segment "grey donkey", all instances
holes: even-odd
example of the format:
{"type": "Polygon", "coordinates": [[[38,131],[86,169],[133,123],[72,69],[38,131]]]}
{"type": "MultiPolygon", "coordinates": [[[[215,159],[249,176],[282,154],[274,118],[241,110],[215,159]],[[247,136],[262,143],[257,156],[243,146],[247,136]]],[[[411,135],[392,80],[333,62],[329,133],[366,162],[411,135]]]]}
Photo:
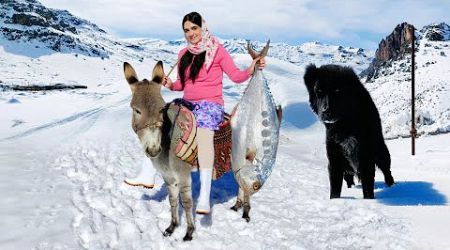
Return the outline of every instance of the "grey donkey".
{"type": "Polygon", "coordinates": [[[124,71],[125,77],[131,89],[132,97],[130,105],[133,111],[132,118],[132,128],[137,135],[143,147],[144,152],[151,160],[156,169],[160,172],[168,190],[171,209],[171,222],[169,226],[163,233],[164,236],[170,236],[179,224],[178,207],[178,198],[181,193],[181,201],[186,215],[187,225],[187,232],[183,239],[185,241],[192,240],[192,236],[195,229],[192,212],[193,202],[191,188],[191,166],[178,158],[171,147],[171,130],[172,122],[167,115],[166,104],[161,94],[161,83],[164,76],[163,66],[160,60],[154,67],[151,81],[144,79],[139,81],[136,73],[132,66],[126,62],[124,64],[124,71]]]}

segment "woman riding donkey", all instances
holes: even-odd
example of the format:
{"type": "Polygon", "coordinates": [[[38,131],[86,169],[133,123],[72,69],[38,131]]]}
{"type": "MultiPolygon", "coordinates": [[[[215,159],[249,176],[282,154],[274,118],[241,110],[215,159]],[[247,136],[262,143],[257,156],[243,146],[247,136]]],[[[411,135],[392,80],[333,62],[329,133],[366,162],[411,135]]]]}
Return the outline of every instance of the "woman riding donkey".
{"type": "MultiPolygon", "coordinates": [[[[196,209],[196,214],[210,214],[210,195],[211,183],[214,160],[214,131],[218,129],[224,118],[223,81],[223,72],[235,83],[241,83],[249,79],[253,73],[257,62],[260,70],[265,67],[265,58],[255,58],[246,70],[238,69],[227,51],[209,31],[206,23],[199,13],[192,12],[184,16],[182,23],[184,33],[188,46],[180,51],[178,57],[178,77],[174,83],[168,76],[164,77],[162,85],[174,91],[183,91],[183,99],[193,103],[196,107],[193,111],[197,121],[198,162],[199,166],[201,187],[196,209]]],[[[154,182],[154,169],[146,158],[139,177],[124,181],[131,185],[139,185],[151,188],[154,182]]]]}

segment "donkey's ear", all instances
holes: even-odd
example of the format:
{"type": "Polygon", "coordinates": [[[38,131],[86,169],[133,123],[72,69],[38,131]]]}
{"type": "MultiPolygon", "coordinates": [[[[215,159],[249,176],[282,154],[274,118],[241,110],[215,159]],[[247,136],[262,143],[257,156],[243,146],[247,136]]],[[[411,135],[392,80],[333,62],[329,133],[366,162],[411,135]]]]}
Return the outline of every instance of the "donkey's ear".
{"type": "Polygon", "coordinates": [[[127,81],[128,82],[132,92],[134,92],[134,91],[136,84],[138,81],[137,75],[135,71],[131,65],[129,63],[125,62],[124,63],[124,71],[125,77],[127,81]]]}
{"type": "Polygon", "coordinates": [[[155,66],[153,70],[152,77],[152,81],[156,83],[161,84],[163,80],[164,76],[163,64],[162,61],[158,61],[155,66]]]}

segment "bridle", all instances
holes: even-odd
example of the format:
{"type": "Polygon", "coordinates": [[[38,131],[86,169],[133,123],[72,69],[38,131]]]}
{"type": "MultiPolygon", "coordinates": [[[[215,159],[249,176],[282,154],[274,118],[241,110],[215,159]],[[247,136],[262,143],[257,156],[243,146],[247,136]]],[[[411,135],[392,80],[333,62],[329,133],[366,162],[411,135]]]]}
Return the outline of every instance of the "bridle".
{"type": "Polygon", "coordinates": [[[145,125],[140,127],[136,125],[132,127],[134,128],[133,129],[135,133],[138,133],[138,131],[148,128],[153,129],[161,128],[163,126],[163,122],[162,121],[158,121],[156,122],[143,124],[145,125]]]}

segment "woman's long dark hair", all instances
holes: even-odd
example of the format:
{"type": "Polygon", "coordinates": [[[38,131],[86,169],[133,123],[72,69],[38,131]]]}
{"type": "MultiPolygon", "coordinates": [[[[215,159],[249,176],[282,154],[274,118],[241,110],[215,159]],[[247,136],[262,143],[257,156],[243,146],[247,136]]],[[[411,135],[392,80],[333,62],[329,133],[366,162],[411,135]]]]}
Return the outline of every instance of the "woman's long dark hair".
{"type": "MultiPolygon", "coordinates": [[[[194,55],[188,50],[186,50],[185,54],[181,57],[179,65],[179,73],[182,86],[184,90],[185,82],[185,73],[187,66],[191,65],[189,74],[189,78],[194,82],[198,75],[200,70],[204,63],[205,59],[206,52],[203,52],[198,55],[194,55]]],[[[182,27],[184,31],[184,22],[189,21],[201,27],[202,27],[202,18],[200,14],[196,12],[192,12],[186,15],[185,15],[182,21],[182,27]]]]}

